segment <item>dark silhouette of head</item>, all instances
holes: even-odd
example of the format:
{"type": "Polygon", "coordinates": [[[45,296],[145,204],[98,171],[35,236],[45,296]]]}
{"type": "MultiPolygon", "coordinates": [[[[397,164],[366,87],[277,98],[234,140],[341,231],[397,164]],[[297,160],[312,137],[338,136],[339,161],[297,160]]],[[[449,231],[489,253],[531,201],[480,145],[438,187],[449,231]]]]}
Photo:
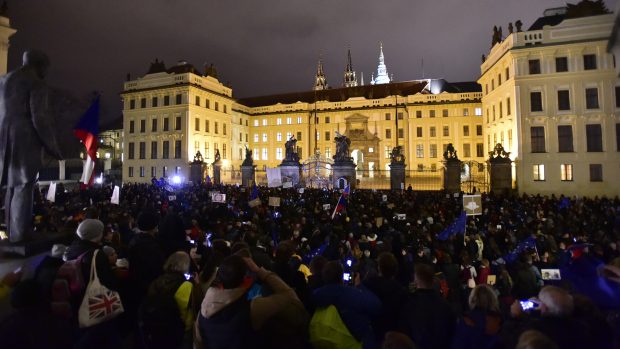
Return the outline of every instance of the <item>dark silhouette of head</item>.
{"type": "Polygon", "coordinates": [[[246,264],[242,257],[238,255],[231,255],[223,260],[219,267],[217,274],[217,278],[221,283],[224,289],[231,289],[236,288],[241,286],[248,269],[246,264]]]}
{"type": "Polygon", "coordinates": [[[39,78],[43,79],[47,74],[48,69],[50,65],[50,61],[48,56],[42,51],[33,49],[24,52],[23,57],[23,66],[32,68],[35,72],[39,78]]]}
{"type": "Polygon", "coordinates": [[[326,263],[322,271],[322,277],[325,284],[337,284],[342,283],[343,272],[343,267],[339,261],[331,261],[326,263]]]}

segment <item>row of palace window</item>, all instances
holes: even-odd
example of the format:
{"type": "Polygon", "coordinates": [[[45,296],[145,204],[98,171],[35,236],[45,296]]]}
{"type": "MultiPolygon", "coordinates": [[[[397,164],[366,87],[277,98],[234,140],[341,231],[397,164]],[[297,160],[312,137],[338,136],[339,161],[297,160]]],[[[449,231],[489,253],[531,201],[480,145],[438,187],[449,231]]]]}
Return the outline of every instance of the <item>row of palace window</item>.
{"type": "MultiPolygon", "coordinates": [[[[201,123],[199,118],[195,118],[194,126],[194,130],[198,132],[202,131],[201,130],[201,123]]],[[[204,127],[204,132],[209,133],[211,132],[210,124],[211,126],[210,120],[205,120],[204,127]]],[[[215,134],[219,134],[219,122],[215,121],[213,124],[214,127],[213,130],[215,134]]],[[[227,125],[226,123],[222,123],[222,133],[223,135],[227,135],[227,125]]]]}
{"type": "MultiPolygon", "coordinates": [[[[468,158],[472,157],[471,150],[471,143],[463,143],[463,145],[461,157],[468,158]]],[[[438,151],[437,144],[430,144],[429,151],[429,158],[438,158],[438,151]]],[[[416,144],[416,158],[424,158],[424,144],[416,144]]],[[[483,143],[478,143],[474,146],[476,146],[476,157],[484,157],[484,150],[483,143]]],[[[443,152],[447,151],[448,144],[443,144],[443,152]]]]}
{"type": "MultiPolygon", "coordinates": [[[[477,107],[475,108],[474,109],[474,115],[477,116],[482,116],[482,108],[478,107],[477,107]]],[[[428,110],[428,117],[431,118],[435,118],[436,116],[436,110],[428,110]]],[[[470,114],[470,109],[468,108],[463,108],[462,112],[463,116],[469,116],[470,114]]],[[[421,110],[416,110],[415,112],[416,118],[422,118],[423,116],[423,111],[421,110]]],[[[447,109],[442,109],[442,117],[448,117],[449,115],[449,110],[447,109]]]]}
{"type": "MultiPolygon", "coordinates": [[[[505,104],[506,116],[510,116],[511,114],[511,99],[507,97],[505,104]]],[[[499,119],[503,118],[503,103],[500,101],[498,105],[499,119]]],[[[492,120],[495,121],[496,119],[496,107],[494,104],[491,108],[492,114],[492,120]]],[[[487,108],[486,111],[486,115],[487,123],[491,122],[490,121],[490,115],[489,108],[487,108]]]]}
{"type": "MultiPolygon", "coordinates": [[[[589,164],[589,172],[590,182],[599,182],[603,181],[603,173],[602,164],[589,164]]],[[[560,164],[560,177],[561,181],[573,181],[573,164],[560,164]]],[[[534,164],[533,167],[533,173],[532,171],[534,181],[546,181],[545,164],[534,164]]]]}
{"type": "MultiPolygon", "coordinates": [[[[598,88],[594,87],[585,88],[585,93],[586,109],[600,109],[598,88]]],[[[571,110],[571,104],[570,91],[566,89],[557,91],[557,109],[560,111],[567,111],[571,110]]],[[[531,112],[543,112],[542,92],[538,91],[530,92],[530,108],[531,112]]],[[[616,108],[620,108],[620,86],[615,86],[615,104],[616,108]]],[[[501,116],[501,103],[500,105],[500,118],[501,116]]],[[[495,119],[495,114],[493,114],[493,119],[495,119]]]]}
{"type": "MultiPolygon", "coordinates": [[[[150,176],[156,178],[158,177],[157,170],[156,166],[151,166],[150,176]]],[[[167,166],[163,166],[162,168],[161,177],[165,178],[169,175],[167,166]]],[[[145,167],[143,166],[138,167],[139,173],[139,177],[145,177],[145,167]]],[[[129,165],[128,170],[128,177],[134,177],[134,167],[129,165]]],[[[181,172],[181,167],[177,166],[175,170],[174,174],[180,174],[181,172]]]]}
{"type": "MultiPolygon", "coordinates": [[[[463,125],[463,136],[466,137],[470,136],[470,125],[463,125]]],[[[450,130],[449,126],[443,126],[443,137],[450,137],[450,130]]],[[[476,136],[483,136],[483,130],[482,125],[476,125],[476,136]]],[[[432,125],[429,129],[429,137],[436,137],[436,127],[432,125]]],[[[423,127],[416,127],[416,137],[420,138],[423,137],[423,127]]],[[[398,137],[401,138],[403,137],[398,137]]]]}
{"type": "MultiPolygon", "coordinates": [[[[159,159],[159,141],[150,141],[150,159],[159,159]]],[[[161,159],[170,159],[170,141],[162,141],[162,148],[161,159]]],[[[182,158],[182,140],[174,140],[174,158],[178,159],[182,158]]],[[[147,142],[138,142],[138,150],[137,154],[139,159],[146,159],[147,157],[146,150],[147,142]]],[[[128,159],[132,160],[136,158],[136,151],[135,147],[136,143],[132,142],[128,142],[128,159]]],[[[210,158],[210,142],[204,142],[204,153],[202,153],[204,158],[210,158]]],[[[221,154],[220,154],[223,159],[227,158],[227,144],[222,144],[221,154]]],[[[200,150],[200,145],[198,141],[195,141],[195,151],[200,150]]],[[[214,149],[219,149],[218,143],[214,143],[214,149]]]]}
{"type": "MultiPolygon", "coordinates": [[[[151,102],[150,107],[157,107],[160,105],[160,101],[159,97],[155,96],[151,98],[151,102]]],[[[183,103],[183,94],[175,94],[175,105],[179,105],[183,103]]],[[[163,96],[163,101],[162,106],[171,106],[171,100],[169,95],[165,95],[167,96],[163,96]]],[[[143,97],[139,99],[139,104],[140,108],[147,108],[147,98],[143,97]]],[[[129,102],[129,109],[136,109],[136,99],[131,99],[129,102]]],[[[205,98],[204,108],[211,109],[211,101],[205,98]]],[[[214,101],[213,106],[215,111],[220,111],[220,105],[218,101],[214,101]]],[[[195,106],[201,106],[201,100],[200,96],[195,96],[195,106]]],[[[225,103],[222,106],[222,113],[228,113],[228,107],[225,103]]]]}
{"type": "MultiPolygon", "coordinates": [[[[602,128],[600,124],[587,124],[585,129],[586,133],[586,152],[602,152],[603,150],[602,128]]],[[[570,125],[557,125],[558,143],[558,152],[574,152],[573,139],[573,127],[570,125]]],[[[546,153],[545,130],[544,126],[535,126],[530,128],[531,144],[531,153],[546,153]]],[[[616,135],[616,150],[620,152],[620,123],[616,123],[615,127],[616,135]]]]}
{"type": "MultiPolygon", "coordinates": [[[[583,57],[583,70],[597,70],[597,54],[585,54],[583,57]]],[[[569,64],[568,57],[555,57],[555,73],[569,72],[569,64]]],[[[541,64],[540,59],[532,59],[528,61],[528,73],[531,75],[537,75],[542,73],[541,64]]],[[[510,71],[507,66],[504,73],[504,81],[507,81],[510,77],[510,71]]],[[[497,88],[502,84],[502,75],[501,73],[497,75],[497,88]]],[[[495,79],[491,79],[491,91],[495,90],[495,79]]],[[[489,94],[489,84],[485,84],[485,94],[489,94]]],[[[615,56],[614,59],[614,67],[615,65],[615,56]]]]}
{"type": "MultiPolygon", "coordinates": [[[[287,132],[285,136],[287,137],[283,139],[283,133],[281,132],[277,132],[276,135],[276,141],[279,142],[285,142],[289,140],[293,135],[293,133],[291,132],[287,132]]],[[[254,143],[257,143],[262,139],[262,143],[263,142],[268,142],[268,134],[266,133],[262,133],[262,138],[261,138],[260,139],[260,134],[256,133],[254,134],[253,135],[253,139],[254,143]]],[[[302,132],[297,132],[296,135],[296,140],[301,142],[302,138],[302,132]]],[[[329,132],[326,133],[327,135],[329,139],[329,132]]]]}
{"type": "MultiPolygon", "coordinates": [[[[164,117],[161,131],[164,132],[170,131],[170,117],[164,117]]],[[[151,125],[150,132],[158,132],[159,128],[158,118],[152,118],[151,121],[151,125]]],[[[174,130],[178,131],[182,130],[182,117],[178,115],[175,119],[174,130]]],[[[146,133],[146,119],[141,119],[139,127],[139,133],[146,133]]],[[[130,119],[129,124],[129,133],[131,134],[136,133],[135,121],[130,119]]]]}
{"type": "MultiPolygon", "coordinates": [[[[268,119],[262,119],[262,124],[259,119],[254,119],[253,126],[255,127],[259,127],[260,125],[264,126],[268,126],[268,119]]],[[[292,125],[293,123],[293,117],[287,117],[285,120],[287,125],[292,125]]],[[[283,119],[281,118],[276,118],[276,125],[282,125],[283,119]]],[[[297,124],[302,124],[303,122],[303,117],[299,116],[296,121],[297,121],[297,124]]],[[[326,123],[329,123],[330,119],[329,117],[326,117],[326,123]]]]}

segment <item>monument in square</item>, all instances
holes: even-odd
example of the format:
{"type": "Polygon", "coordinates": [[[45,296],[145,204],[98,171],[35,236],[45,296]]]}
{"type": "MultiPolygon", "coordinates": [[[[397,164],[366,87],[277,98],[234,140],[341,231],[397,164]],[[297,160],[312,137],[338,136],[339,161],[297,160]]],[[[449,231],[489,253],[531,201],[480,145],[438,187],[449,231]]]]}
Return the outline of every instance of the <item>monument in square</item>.
{"type": "Polygon", "coordinates": [[[333,187],[336,189],[343,189],[348,184],[352,189],[356,187],[357,183],[356,176],[356,166],[351,156],[349,151],[351,140],[345,136],[336,131],[336,136],[334,139],[336,143],[336,152],[333,158],[335,163],[332,165],[333,187]]]}
{"type": "Polygon", "coordinates": [[[192,162],[190,164],[190,181],[195,184],[199,184],[203,183],[206,166],[206,164],[200,151],[197,151],[192,162]]]}
{"type": "Polygon", "coordinates": [[[512,190],[512,161],[510,158],[510,152],[506,152],[501,143],[497,143],[493,151],[489,152],[490,176],[490,187],[492,192],[499,193],[506,193],[512,190]]]}
{"type": "Polygon", "coordinates": [[[457,193],[461,191],[461,172],[462,162],[458,159],[457,152],[454,147],[452,143],[449,143],[443,155],[445,167],[444,170],[444,191],[451,193],[457,193]]]}
{"type": "Polygon", "coordinates": [[[214,158],[214,162],[212,163],[213,169],[213,182],[216,186],[221,184],[221,172],[222,162],[220,153],[218,148],[217,150],[216,148],[214,158]]]}
{"type": "Polygon", "coordinates": [[[390,190],[403,190],[405,187],[405,170],[406,164],[402,146],[397,146],[392,149],[390,156],[391,161],[389,167],[390,165],[390,190]]]}
{"type": "Polygon", "coordinates": [[[301,165],[300,162],[297,145],[296,146],[297,141],[293,135],[286,141],[285,146],[285,157],[280,165],[279,165],[282,181],[283,186],[290,182],[292,186],[297,186],[300,182],[301,165]]]}
{"type": "Polygon", "coordinates": [[[242,186],[251,187],[255,182],[255,171],[256,165],[254,165],[252,152],[246,145],[245,154],[245,158],[241,165],[242,181],[242,186]]]}

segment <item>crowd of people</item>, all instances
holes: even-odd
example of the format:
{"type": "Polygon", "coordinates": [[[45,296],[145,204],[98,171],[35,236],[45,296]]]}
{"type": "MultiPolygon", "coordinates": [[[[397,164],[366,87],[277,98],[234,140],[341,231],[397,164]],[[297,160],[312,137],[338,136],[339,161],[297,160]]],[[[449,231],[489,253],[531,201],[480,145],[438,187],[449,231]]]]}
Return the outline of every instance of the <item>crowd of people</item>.
{"type": "Polygon", "coordinates": [[[12,348],[467,348],[620,348],[620,200],[616,198],[575,198],[547,196],[482,194],[483,215],[468,216],[463,230],[438,238],[458,220],[463,209],[461,196],[437,192],[351,190],[344,209],[332,216],[341,191],[324,189],[245,188],[207,184],[172,187],[155,182],[151,185],[124,184],[119,204],[111,204],[112,187],[69,192],[59,187],[54,202],[46,202],[44,193],[35,193],[35,225],[38,232],[64,232],[68,240],[56,246],[36,267],[33,277],[20,280],[16,272],[5,276],[1,285],[13,287],[9,295],[13,312],[0,323],[0,342],[12,348]],[[123,314],[97,325],[80,328],[76,319],[59,321],[49,305],[52,285],[62,264],[81,258],[83,278],[89,281],[93,262],[101,284],[121,295],[123,314]],[[226,202],[212,202],[213,191],[225,194],[226,202]],[[269,206],[269,197],[280,197],[279,206],[269,206]]]}

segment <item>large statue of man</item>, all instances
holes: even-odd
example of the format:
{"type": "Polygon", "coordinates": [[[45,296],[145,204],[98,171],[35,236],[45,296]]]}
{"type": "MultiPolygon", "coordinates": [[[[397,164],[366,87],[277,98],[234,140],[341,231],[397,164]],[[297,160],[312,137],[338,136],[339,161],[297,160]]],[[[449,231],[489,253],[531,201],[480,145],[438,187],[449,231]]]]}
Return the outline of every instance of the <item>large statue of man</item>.
{"type": "Polygon", "coordinates": [[[53,128],[53,122],[49,102],[49,92],[44,79],[50,64],[49,59],[43,52],[33,50],[23,53],[23,66],[0,78],[0,157],[0,185],[6,187],[5,202],[5,216],[10,242],[19,242],[31,237],[32,229],[33,189],[39,171],[42,166],[42,156],[44,151],[56,158],[61,159],[61,150],[53,128]]]}

